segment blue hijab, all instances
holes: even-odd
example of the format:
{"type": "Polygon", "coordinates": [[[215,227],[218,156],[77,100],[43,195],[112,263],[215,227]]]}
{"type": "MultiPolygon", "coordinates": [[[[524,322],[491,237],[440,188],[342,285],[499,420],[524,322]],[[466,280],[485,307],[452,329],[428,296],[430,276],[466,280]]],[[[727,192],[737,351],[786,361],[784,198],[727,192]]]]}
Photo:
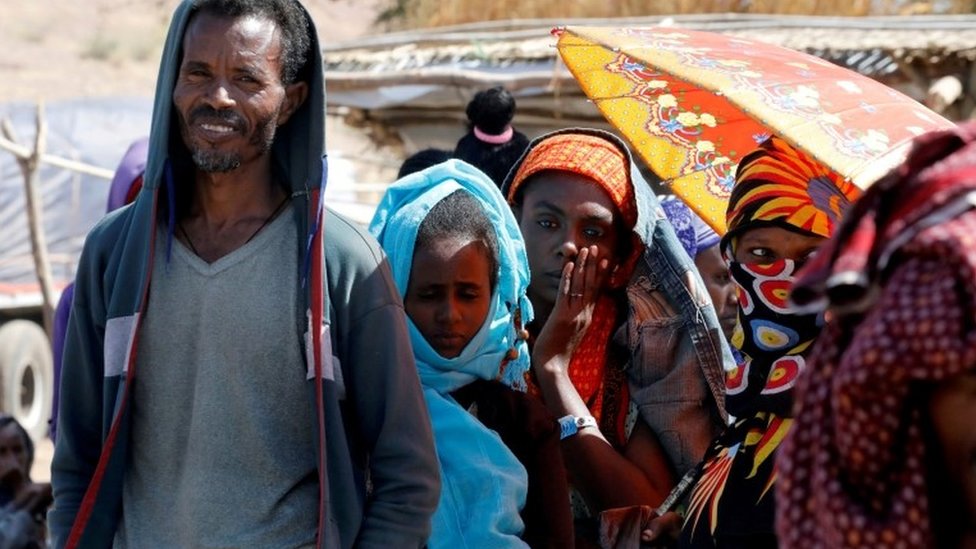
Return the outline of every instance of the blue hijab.
{"type": "Polygon", "coordinates": [[[525,528],[518,513],[525,504],[528,483],[526,470],[493,430],[488,429],[454,400],[449,393],[479,379],[498,380],[515,389],[524,389],[524,376],[530,365],[527,343],[521,338],[514,318],[519,311],[523,327],[534,317],[526,293],[529,282],[528,263],[519,227],[504,198],[491,180],[479,170],[459,160],[450,160],[399,180],[389,187],[378,207],[369,228],[388,255],[395,281],[403,297],[408,287],[418,229],[433,206],[455,191],[462,190],[471,194],[481,205],[497,234],[499,272],[487,318],[479,331],[456,358],[446,359],[433,349],[411,320],[407,320],[416,362],[430,414],[441,468],[442,486],[441,498],[433,519],[429,548],[526,547],[518,537],[525,528]]]}

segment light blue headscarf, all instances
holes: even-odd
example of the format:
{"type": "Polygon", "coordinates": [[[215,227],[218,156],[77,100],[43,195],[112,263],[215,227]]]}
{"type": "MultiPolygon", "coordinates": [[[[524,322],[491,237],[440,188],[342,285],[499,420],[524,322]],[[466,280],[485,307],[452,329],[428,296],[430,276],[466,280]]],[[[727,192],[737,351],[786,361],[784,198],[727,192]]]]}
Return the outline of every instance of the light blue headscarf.
{"type": "Polygon", "coordinates": [[[464,190],[477,199],[496,232],[499,252],[497,281],[486,321],[458,357],[447,359],[438,354],[425,339],[411,320],[407,321],[417,365],[430,413],[441,468],[442,486],[441,498],[433,519],[432,534],[428,544],[432,548],[526,547],[518,537],[525,528],[518,513],[525,504],[528,483],[526,470],[496,434],[465,410],[450,396],[451,392],[479,379],[498,380],[516,389],[524,389],[524,376],[530,365],[527,342],[519,338],[519,329],[533,319],[533,312],[526,294],[529,282],[528,263],[519,227],[507,203],[494,183],[482,172],[460,160],[450,160],[399,180],[389,187],[378,207],[369,228],[388,255],[395,281],[403,297],[408,286],[417,234],[421,223],[436,203],[456,191],[464,190]],[[516,326],[514,313],[519,310],[522,326],[516,326]],[[512,348],[518,353],[516,357],[505,361],[512,348]]]}

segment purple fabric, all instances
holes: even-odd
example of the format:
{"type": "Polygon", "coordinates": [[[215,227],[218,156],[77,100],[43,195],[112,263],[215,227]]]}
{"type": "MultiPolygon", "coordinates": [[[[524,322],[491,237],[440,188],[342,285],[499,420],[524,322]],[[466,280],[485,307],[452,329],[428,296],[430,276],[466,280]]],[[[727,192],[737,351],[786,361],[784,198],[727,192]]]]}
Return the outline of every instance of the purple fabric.
{"type": "Polygon", "coordinates": [[[720,236],[713,230],[684,203],[675,196],[669,195],[661,198],[660,203],[677,236],[680,243],[687,253],[693,259],[701,252],[720,243],[720,236]]]}
{"type": "Polygon", "coordinates": [[[149,141],[147,136],[133,142],[124,155],[114,174],[108,197],[107,213],[126,205],[125,201],[132,184],[145,170],[149,141]]]}
{"type": "MultiPolygon", "coordinates": [[[[144,172],[148,153],[149,137],[144,137],[133,142],[124,155],[114,174],[108,196],[107,213],[126,205],[126,199],[133,184],[144,172]]],[[[52,342],[53,360],[53,395],[52,412],[50,422],[50,439],[56,440],[57,425],[60,391],[60,378],[66,330],[74,292],[74,282],[64,288],[55,311],[52,342]]]]}
{"type": "Polygon", "coordinates": [[[74,282],[64,288],[55,311],[53,331],[53,357],[54,375],[52,413],[50,421],[50,438],[56,441],[56,433],[60,386],[60,373],[67,325],[74,292],[74,282]]]}

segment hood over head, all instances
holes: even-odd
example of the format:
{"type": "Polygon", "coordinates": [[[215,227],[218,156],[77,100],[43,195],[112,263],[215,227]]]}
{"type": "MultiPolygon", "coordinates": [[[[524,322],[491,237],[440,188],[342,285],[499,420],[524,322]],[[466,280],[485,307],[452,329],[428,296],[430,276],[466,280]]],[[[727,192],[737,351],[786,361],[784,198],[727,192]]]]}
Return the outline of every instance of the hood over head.
{"type": "MultiPolygon", "coordinates": [[[[299,74],[308,84],[308,97],[286,123],[278,128],[272,150],[276,170],[292,193],[303,193],[324,187],[325,175],[323,158],[325,153],[325,99],[324,76],[321,48],[313,22],[303,7],[311,42],[306,63],[299,74]]],[[[177,118],[173,103],[173,92],[177,79],[182,56],[183,39],[188,24],[197,11],[197,1],[185,0],[174,13],[164,47],[158,76],[151,129],[149,158],[147,163],[145,187],[149,189],[163,188],[165,167],[174,160],[182,144],[177,118]]]]}

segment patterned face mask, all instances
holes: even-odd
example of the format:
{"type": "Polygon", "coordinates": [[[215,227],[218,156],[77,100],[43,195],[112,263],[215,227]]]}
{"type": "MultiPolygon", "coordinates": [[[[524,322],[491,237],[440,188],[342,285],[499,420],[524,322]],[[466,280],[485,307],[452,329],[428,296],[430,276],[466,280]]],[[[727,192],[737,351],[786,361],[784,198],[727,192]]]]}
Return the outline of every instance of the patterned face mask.
{"type": "Polygon", "coordinates": [[[793,311],[787,299],[795,280],[796,262],[787,258],[768,264],[747,264],[730,261],[731,275],[736,284],[739,307],[738,324],[732,338],[733,345],[737,350],[737,367],[726,374],[726,404],[730,413],[739,417],[758,411],[768,411],[783,416],[791,416],[792,389],[805,364],[805,356],[822,328],[822,316],[817,314],[799,314],[793,311]]]}

